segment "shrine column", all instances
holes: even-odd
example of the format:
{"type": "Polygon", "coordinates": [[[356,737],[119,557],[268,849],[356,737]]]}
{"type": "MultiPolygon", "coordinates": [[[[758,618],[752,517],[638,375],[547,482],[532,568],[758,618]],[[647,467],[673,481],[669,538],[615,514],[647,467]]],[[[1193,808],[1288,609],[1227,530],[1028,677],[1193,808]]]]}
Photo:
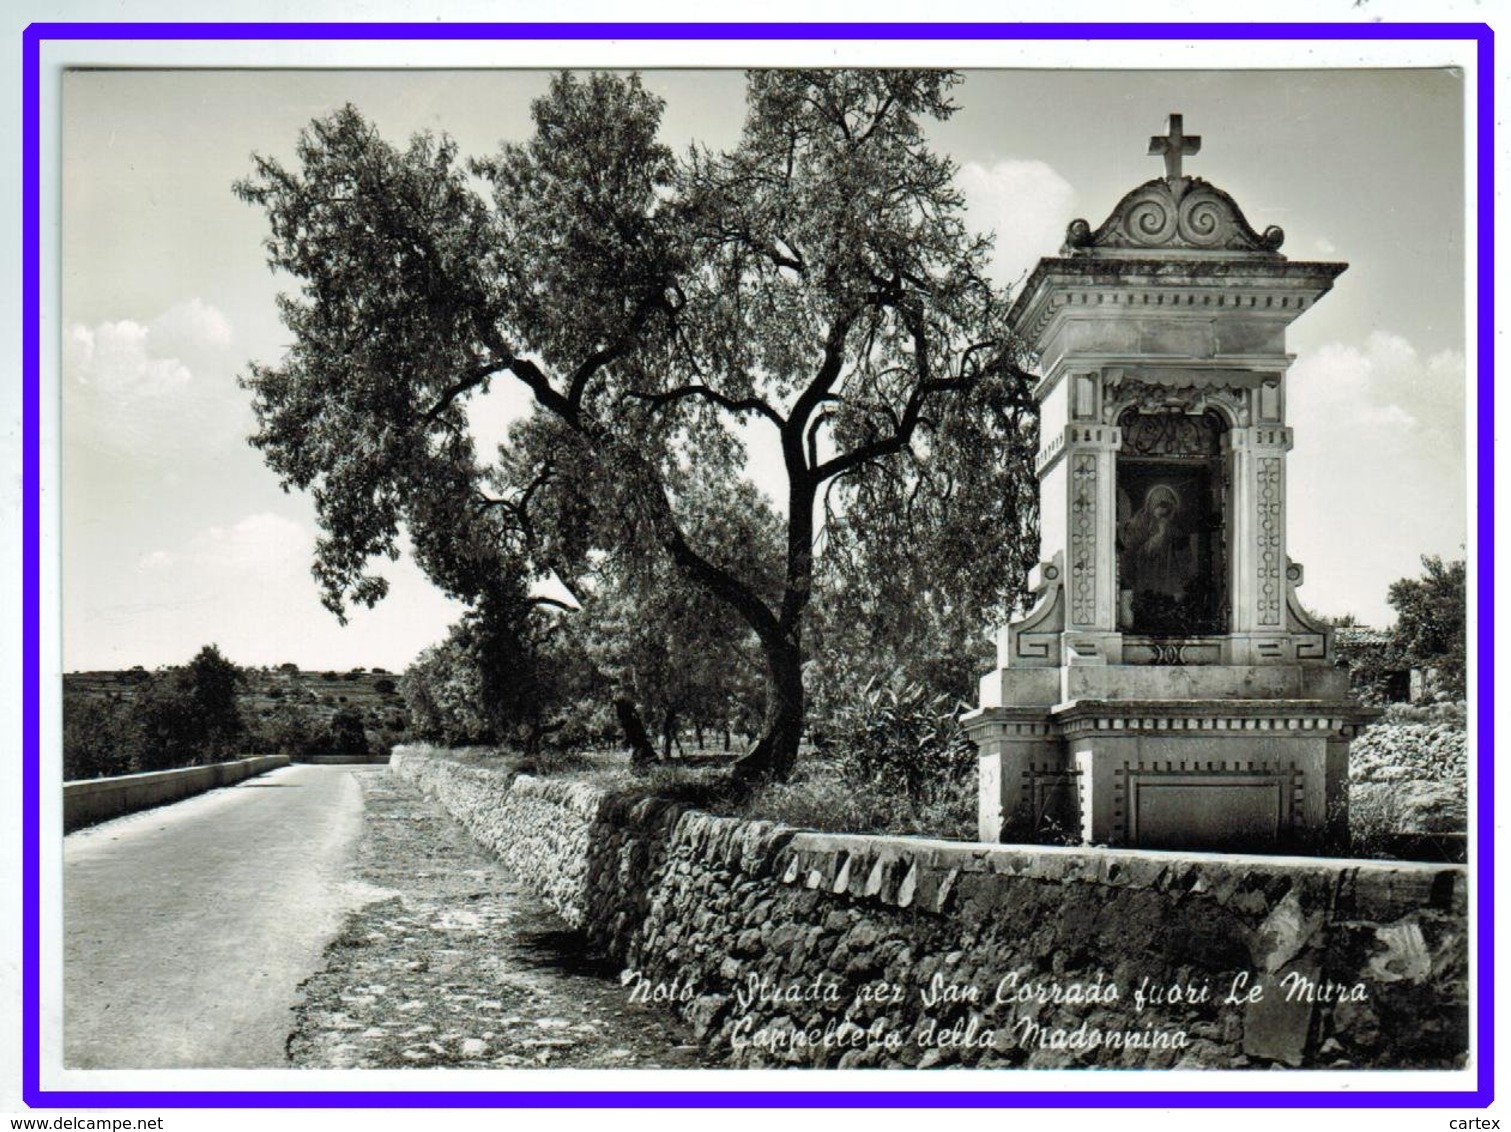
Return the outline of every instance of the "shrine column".
{"type": "Polygon", "coordinates": [[[1066,374],[1041,397],[1041,427],[1043,436],[1055,438],[1046,444],[1040,457],[1041,507],[1043,541],[1041,559],[1046,561],[1063,550],[1065,569],[1065,633],[1080,663],[1119,663],[1121,638],[1116,629],[1116,458],[1121,442],[1121,429],[1100,422],[1101,374],[1096,371],[1066,374]]]}
{"type": "Polygon", "coordinates": [[[1287,659],[1281,637],[1286,631],[1286,506],[1285,457],[1293,442],[1292,430],[1281,425],[1263,424],[1254,427],[1230,429],[1227,435],[1231,461],[1232,503],[1232,623],[1234,663],[1258,663],[1266,660],[1287,659]]]}

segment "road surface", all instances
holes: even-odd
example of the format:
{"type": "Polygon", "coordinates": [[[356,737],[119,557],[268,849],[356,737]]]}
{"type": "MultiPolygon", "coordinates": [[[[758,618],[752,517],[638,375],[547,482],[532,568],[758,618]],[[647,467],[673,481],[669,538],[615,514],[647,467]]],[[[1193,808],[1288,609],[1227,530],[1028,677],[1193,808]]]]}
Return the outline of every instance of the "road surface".
{"type": "Polygon", "coordinates": [[[299,983],[321,967],[323,947],[339,930],[347,912],[384,893],[350,880],[349,864],[362,824],[362,795],[349,766],[288,766],[233,786],[69,834],[64,841],[64,1061],[69,1068],[278,1067],[288,1065],[285,1044],[293,1026],[299,983]]]}

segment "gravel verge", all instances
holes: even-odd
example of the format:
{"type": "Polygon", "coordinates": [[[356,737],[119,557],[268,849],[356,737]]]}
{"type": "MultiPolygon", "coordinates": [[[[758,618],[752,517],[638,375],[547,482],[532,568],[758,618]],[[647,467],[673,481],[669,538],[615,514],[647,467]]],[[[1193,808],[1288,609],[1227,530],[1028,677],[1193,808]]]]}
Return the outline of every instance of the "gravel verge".
{"type": "Polygon", "coordinates": [[[301,986],[304,996],[287,1049],[293,1066],[314,1068],[461,1068],[558,1067],[694,1068],[710,1063],[672,1016],[629,1002],[615,967],[584,951],[584,943],[438,805],[382,768],[354,770],[364,794],[364,830],[357,854],[354,879],[389,893],[351,915],[325,953],[325,967],[301,986]]]}

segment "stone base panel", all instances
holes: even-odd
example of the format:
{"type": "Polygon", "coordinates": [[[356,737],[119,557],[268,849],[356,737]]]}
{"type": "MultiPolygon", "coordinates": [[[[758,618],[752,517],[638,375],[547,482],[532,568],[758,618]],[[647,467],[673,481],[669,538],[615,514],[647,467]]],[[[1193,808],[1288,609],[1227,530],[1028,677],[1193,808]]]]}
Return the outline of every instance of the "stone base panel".
{"type": "Polygon", "coordinates": [[[1021,706],[978,710],[964,719],[980,755],[979,837],[987,841],[1077,841],[1103,845],[1264,852],[1345,852],[1347,847],[1346,777],[1348,743],[1375,713],[1347,701],[1277,700],[1084,700],[1043,708],[1021,706]]]}

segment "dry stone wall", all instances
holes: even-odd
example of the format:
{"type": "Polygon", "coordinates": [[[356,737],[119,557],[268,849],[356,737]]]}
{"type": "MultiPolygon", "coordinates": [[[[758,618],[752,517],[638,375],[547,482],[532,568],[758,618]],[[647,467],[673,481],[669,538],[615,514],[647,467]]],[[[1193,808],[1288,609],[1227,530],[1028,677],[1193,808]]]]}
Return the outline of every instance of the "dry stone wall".
{"type": "Polygon", "coordinates": [[[626,967],[626,994],[670,1005],[691,1022],[701,1041],[732,1065],[868,1066],[1450,1068],[1462,1064],[1468,1045],[1467,874],[1452,866],[1005,846],[800,832],[767,823],[717,817],[661,800],[603,793],[588,786],[476,770],[401,748],[393,769],[430,790],[590,940],[626,967]]]}

